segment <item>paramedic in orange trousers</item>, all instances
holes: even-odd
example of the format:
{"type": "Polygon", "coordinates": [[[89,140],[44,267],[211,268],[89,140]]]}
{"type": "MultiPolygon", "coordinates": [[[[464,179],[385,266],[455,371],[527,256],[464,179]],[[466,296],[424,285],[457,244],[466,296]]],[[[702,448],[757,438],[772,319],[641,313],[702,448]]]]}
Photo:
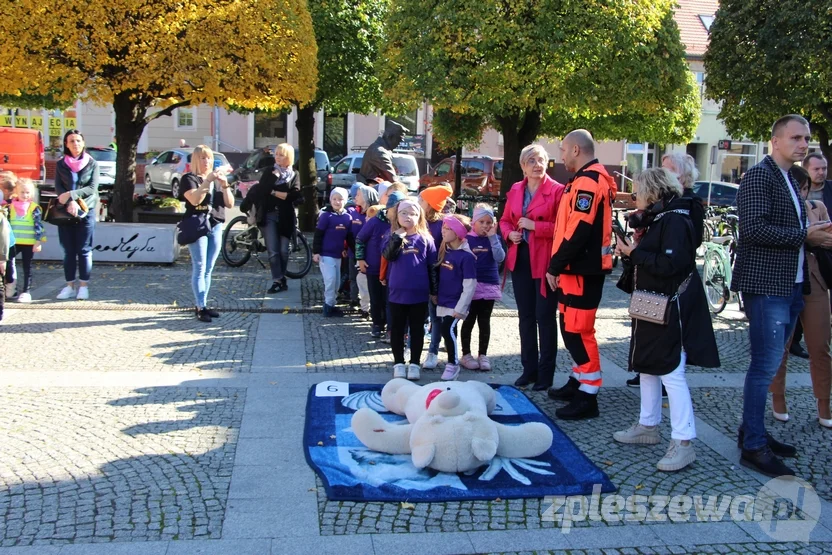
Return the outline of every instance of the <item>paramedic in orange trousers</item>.
{"type": "Polygon", "coordinates": [[[595,146],[591,134],[585,130],[574,130],[563,139],[560,148],[566,170],[576,173],[567,185],[558,211],[551,259],[546,277],[551,288],[558,291],[561,336],[576,365],[565,386],[547,391],[550,398],[570,402],[555,413],[558,418],[570,420],[598,417],[597,395],[602,383],[600,357],[594,327],[596,312],[601,300],[604,280],[612,268],[611,231],[611,209],[616,190],[615,183],[595,157],[595,146]]]}

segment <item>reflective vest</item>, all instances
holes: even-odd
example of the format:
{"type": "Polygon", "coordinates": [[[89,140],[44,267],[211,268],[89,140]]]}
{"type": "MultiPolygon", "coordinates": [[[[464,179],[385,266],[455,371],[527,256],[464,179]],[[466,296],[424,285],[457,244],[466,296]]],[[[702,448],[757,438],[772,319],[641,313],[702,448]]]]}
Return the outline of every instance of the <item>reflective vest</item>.
{"type": "Polygon", "coordinates": [[[612,250],[611,246],[612,226],[612,218],[611,211],[617,188],[613,179],[597,160],[593,160],[577,172],[567,185],[560,204],[555,226],[555,233],[549,270],[553,274],[594,275],[608,273],[612,270],[612,250]]]}
{"type": "Polygon", "coordinates": [[[13,206],[9,205],[9,220],[15,239],[15,243],[21,245],[33,245],[37,242],[35,232],[35,228],[34,211],[40,206],[35,202],[31,202],[26,212],[23,216],[19,216],[13,206]]]}

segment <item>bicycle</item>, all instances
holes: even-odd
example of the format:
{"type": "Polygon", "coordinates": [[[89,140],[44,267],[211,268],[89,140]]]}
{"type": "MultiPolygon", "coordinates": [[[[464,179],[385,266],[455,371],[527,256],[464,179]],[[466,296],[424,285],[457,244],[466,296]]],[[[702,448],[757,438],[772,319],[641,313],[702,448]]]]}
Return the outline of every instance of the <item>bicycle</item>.
{"type": "MultiPolygon", "coordinates": [[[[725,213],[720,216],[720,223],[725,223],[730,231],[724,235],[711,237],[709,241],[702,243],[705,249],[703,269],[703,279],[707,302],[713,314],[720,314],[734,295],[730,290],[730,285],[732,278],[732,270],[736,255],[738,217],[733,214],[725,213]]],[[[744,310],[741,295],[737,296],[741,311],[744,310]]]]}
{"type": "MultiPolygon", "coordinates": [[[[266,252],[265,240],[259,228],[255,225],[249,224],[247,215],[241,215],[231,220],[227,225],[223,233],[221,254],[226,264],[232,267],[240,267],[247,263],[253,256],[265,270],[266,265],[260,258],[260,253],[266,252]]],[[[305,276],[310,270],[312,266],[312,252],[307,240],[296,226],[289,243],[289,255],[285,275],[293,279],[299,279],[305,276]]]]}

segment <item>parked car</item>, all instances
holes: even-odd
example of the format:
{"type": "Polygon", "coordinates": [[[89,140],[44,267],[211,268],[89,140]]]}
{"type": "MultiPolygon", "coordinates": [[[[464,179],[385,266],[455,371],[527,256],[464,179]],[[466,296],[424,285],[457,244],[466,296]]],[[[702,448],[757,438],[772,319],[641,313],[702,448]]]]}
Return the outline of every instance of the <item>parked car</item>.
{"type": "Polygon", "coordinates": [[[116,159],[117,153],[113,148],[107,147],[87,147],[86,151],[93,159],[97,161],[99,168],[99,190],[104,191],[112,191],[115,182],[116,170],[116,159]]]}
{"type": "Polygon", "coordinates": [[[694,193],[703,199],[704,204],[708,206],[709,198],[709,190],[710,192],[710,205],[724,207],[732,207],[736,206],[736,197],[739,186],[735,184],[727,182],[720,182],[696,181],[693,187],[694,193]]]}
{"type": "MultiPolygon", "coordinates": [[[[265,168],[261,166],[261,162],[265,157],[273,155],[277,145],[269,145],[253,151],[238,169],[231,173],[228,181],[234,186],[235,196],[244,197],[248,187],[240,183],[250,183],[259,181],[265,168]]],[[[326,179],[331,170],[328,154],[320,149],[315,149],[314,154],[316,167],[318,196],[322,197],[325,192],[326,179]]],[[[298,152],[295,148],[295,168],[297,171],[298,152]]]]}
{"type": "MultiPolygon", "coordinates": [[[[158,191],[170,192],[171,196],[179,199],[180,191],[179,186],[182,175],[190,171],[191,156],[195,148],[178,148],[162,152],[162,153],[145,166],[145,189],[148,194],[152,194],[158,191]]],[[[224,165],[230,164],[224,154],[215,151],[214,156],[215,164],[224,165]]]]}
{"type": "MultiPolygon", "coordinates": [[[[330,187],[343,187],[349,189],[356,181],[363,159],[363,152],[358,153],[352,153],[339,160],[328,177],[327,182],[330,187]]],[[[411,155],[393,152],[392,157],[397,176],[400,182],[406,185],[411,193],[417,193],[420,186],[418,165],[415,157],[411,155]]]]}
{"type": "MultiPolygon", "coordinates": [[[[486,156],[463,156],[461,164],[462,168],[462,193],[482,196],[499,196],[503,165],[503,159],[486,156]]],[[[444,182],[454,183],[455,177],[455,165],[456,157],[451,157],[440,161],[434,169],[420,179],[421,188],[426,188],[437,183],[444,182]]]]}
{"type": "Polygon", "coordinates": [[[19,177],[23,177],[42,182],[46,178],[45,165],[44,142],[42,133],[36,129],[18,128],[0,128],[0,171],[12,171],[19,177]]]}

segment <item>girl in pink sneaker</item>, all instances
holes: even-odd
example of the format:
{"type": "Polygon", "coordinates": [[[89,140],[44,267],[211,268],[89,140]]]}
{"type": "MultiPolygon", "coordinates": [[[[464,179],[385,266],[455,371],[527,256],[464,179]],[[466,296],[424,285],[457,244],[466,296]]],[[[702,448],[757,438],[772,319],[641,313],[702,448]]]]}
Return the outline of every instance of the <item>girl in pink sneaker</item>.
{"type": "Polygon", "coordinates": [[[442,236],[443,241],[438,254],[437,266],[439,270],[439,283],[437,299],[437,316],[440,320],[447,353],[448,360],[441,378],[446,381],[455,380],[458,376],[460,369],[458,361],[457,336],[457,324],[466,318],[476,287],[476,260],[468,245],[466,239],[470,226],[468,218],[457,214],[443,218],[442,236]]]}
{"type": "Polygon", "coordinates": [[[502,299],[499,281],[499,265],[505,258],[505,251],[496,233],[497,229],[493,210],[489,205],[481,203],[476,205],[473,213],[471,233],[467,237],[468,246],[476,258],[476,287],[467,318],[463,322],[461,330],[461,339],[463,356],[459,363],[465,368],[473,370],[490,371],[491,367],[487,354],[490,337],[490,321],[495,301],[502,299]],[[475,322],[478,326],[479,334],[478,357],[474,358],[471,353],[471,337],[475,322]]]}

